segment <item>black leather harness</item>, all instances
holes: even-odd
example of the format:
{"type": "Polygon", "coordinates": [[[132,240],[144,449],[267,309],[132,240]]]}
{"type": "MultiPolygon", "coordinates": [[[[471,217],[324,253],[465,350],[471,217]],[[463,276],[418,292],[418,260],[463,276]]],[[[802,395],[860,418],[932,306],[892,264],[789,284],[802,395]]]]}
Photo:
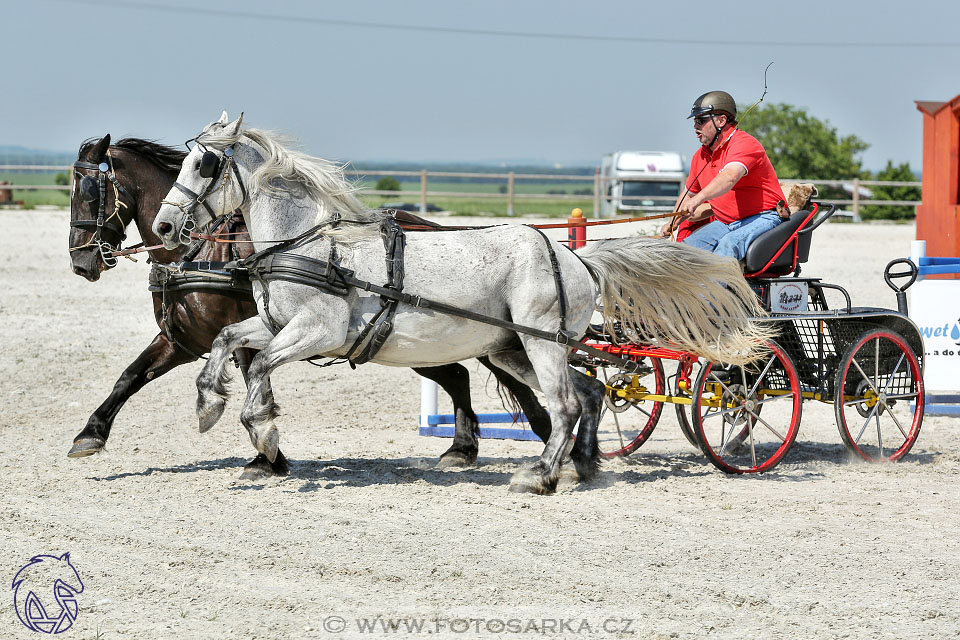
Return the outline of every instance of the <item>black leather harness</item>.
{"type": "MultiPolygon", "coordinates": [[[[238,268],[245,269],[251,279],[261,283],[265,323],[274,336],[281,329],[270,313],[269,281],[279,280],[311,286],[331,295],[345,298],[358,283],[374,286],[353,277],[354,272],[337,264],[336,241],[330,236],[330,252],[326,262],[301,255],[281,252],[304,240],[311,241],[319,238],[317,226],[306,234],[256,253],[237,263],[238,268]]],[[[386,341],[393,329],[393,321],[400,298],[381,293],[381,307],[372,319],[368,321],[344,357],[352,366],[365,363],[373,358],[386,341]]],[[[399,223],[390,216],[381,220],[380,233],[384,244],[387,281],[382,289],[399,295],[403,290],[405,235],[399,223]]],[[[340,222],[336,219],[330,223],[333,227],[340,222]]]]}
{"type": "Polygon", "coordinates": [[[98,200],[98,211],[96,219],[85,219],[71,220],[70,227],[79,228],[93,233],[93,242],[97,245],[105,265],[112,267],[116,264],[116,258],[111,254],[119,249],[126,236],[124,224],[119,224],[107,219],[105,214],[106,196],[106,180],[110,181],[120,194],[129,195],[127,191],[117,179],[108,162],[104,161],[96,164],[78,160],[72,165],[76,173],[80,170],[93,170],[97,171],[96,185],[93,184],[93,179],[89,176],[82,174],[78,188],[82,200],[89,203],[98,200]],[[104,239],[103,234],[104,230],[112,232],[116,240],[116,247],[104,239]]]}
{"type": "MultiPolygon", "coordinates": [[[[229,292],[252,297],[252,286],[246,271],[235,267],[236,259],[229,262],[217,261],[198,261],[194,260],[206,241],[198,238],[184,255],[181,262],[169,264],[152,263],[148,281],[148,291],[161,294],[161,315],[160,324],[166,338],[186,352],[198,358],[202,358],[177,340],[173,334],[170,313],[169,294],[173,292],[202,290],[209,291],[229,292]]],[[[210,235],[215,235],[222,226],[229,230],[237,220],[242,219],[238,213],[231,213],[220,217],[210,225],[210,235]]],[[[236,245],[231,244],[231,253],[236,252],[236,245]]]]}
{"type": "Polygon", "coordinates": [[[404,234],[396,220],[387,217],[381,224],[381,235],[385,244],[388,280],[384,287],[356,278],[353,271],[337,264],[335,243],[331,241],[330,253],[327,261],[279,252],[301,242],[316,240],[321,227],[338,225],[339,217],[330,222],[314,227],[303,234],[256,253],[236,263],[237,267],[244,268],[262,285],[265,323],[275,335],[280,329],[270,315],[268,284],[270,280],[285,280],[314,287],[336,296],[345,297],[352,288],[377,294],[381,297],[381,309],[365,327],[344,358],[353,366],[371,360],[386,340],[393,328],[393,318],[397,305],[401,303],[475,321],[569,346],[615,364],[627,372],[636,371],[640,365],[635,361],[618,357],[574,339],[574,334],[566,329],[566,301],[559,264],[552,244],[542,231],[538,231],[545,241],[556,284],[561,316],[558,332],[550,332],[489,316],[403,292],[403,256],[404,234]]]}

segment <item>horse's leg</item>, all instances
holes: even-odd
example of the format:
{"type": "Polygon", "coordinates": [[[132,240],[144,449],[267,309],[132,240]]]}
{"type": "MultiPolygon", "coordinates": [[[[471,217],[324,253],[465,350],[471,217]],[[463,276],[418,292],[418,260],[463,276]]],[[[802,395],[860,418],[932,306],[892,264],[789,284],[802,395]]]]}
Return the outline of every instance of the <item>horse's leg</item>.
{"type": "Polygon", "coordinates": [[[504,386],[516,399],[524,413],[532,431],[544,442],[548,442],[551,432],[550,415],[537,398],[532,388],[502,369],[494,365],[487,356],[483,356],[477,359],[492,372],[500,384],[504,386]]]}
{"type": "Polygon", "coordinates": [[[569,376],[565,350],[562,346],[526,336],[521,336],[526,353],[506,352],[492,354],[491,359],[497,366],[501,366],[532,386],[538,385],[545,395],[550,412],[552,431],[541,456],[535,463],[516,472],[511,479],[510,490],[514,492],[527,492],[545,494],[554,492],[558,481],[560,464],[565,454],[572,434],[573,426],[580,414],[580,405],[569,376]]]}
{"type": "MultiPolygon", "coordinates": [[[[276,459],[272,464],[264,454],[260,453],[250,462],[244,466],[244,471],[239,478],[243,480],[255,480],[271,476],[285,476],[289,474],[289,464],[282,451],[278,450],[276,459]]],[[[256,351],[245,348],[238,348],[233,352],[245,383],[245,389],[248,379],[248,371],[250,363],[256,351]]]]}
{"type": "Polygon", "coordinates": [[[269,377],[276,368],[286,363],[296,361],[320,353],[328,352],[344,344],[346,333],[346,323],[337,321],[325,322],[325,318],[309,314],[301,314],[293,318],[269,343],[262,346],[260,351],[253,359],[249,368],[247,396],[239,418],[247,430],[254,447],[270,461],[275,463],[278,453],[279,434],[274,424],[277,409],[270,386],[269,377]],[[338,327],[331,332],[324,329],[329,326],[338,327]]]}
{"type": "Polygon", "coordinates": [[[479,433],[477,416],[473,410],[470,394],[469,373],[466,368],[457,363],[432,367],[416,367],[412,369],[420,375],[437,383],[452,399],[455,418],[455,429],[453,442],[450,448],[440,456],[439,466],[470,466],[476,461],[479,449],[478,438],[479,433]]]}
{"type": "Polygon", "coordinates": [[[134,362],[127,367],[115,384],[113,389],[108,397],[89,418],[85,427],[75,438],[67,457],[83,457],[99,452],[105,445],[116,416],[127,400],[149,382],[180,365],[195,360],[193,356],[176,347],[162,334],[158,334],[134,362]]]}
{"type": "Polygon", "coordinates": [[[230,379],[229,372],[226,367],[230,354],[238,347],[261,348],[273,337],[258,315],[238,323],[224,327],[213,341],[207,362],[197,379],[198,396],[197,401],[197,409],[200,433],[206,432],[216,424],[223,412],[228,394],[226,386],[230,379]]]}
{"type": "Polygon", "coordinates": [[[576,393],[581,406],[581,412],[576,440],[570,453],[570,457],[576,471],[576,480],[583,481],[589,480],[597,473],[602,459],[600,453],[597,436],[597,431],[605,390],[604,383],[594,377],[588,376],[580,371],[571,367],[568,371],[576,393]]]}

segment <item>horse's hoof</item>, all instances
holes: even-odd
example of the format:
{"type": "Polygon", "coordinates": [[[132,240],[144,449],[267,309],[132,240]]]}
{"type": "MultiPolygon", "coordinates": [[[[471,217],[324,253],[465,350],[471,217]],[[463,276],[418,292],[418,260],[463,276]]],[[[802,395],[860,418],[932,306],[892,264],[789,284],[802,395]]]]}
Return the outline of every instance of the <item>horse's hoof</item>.
{"type": "Polygon", "coordinates": [[[239,479],[245,481],[255,481],[273,477],[286,477],[289,473],[289,466],[285,457],[279,450],[276,459],[272,464],[263,453],[260,454],[244,467],[244,470],[239,479]]]}
{"type": "Polygon", "coordinates": [[[510,482],[509,491],[512,493],[529,493],[539,495],[548,495],[554,493],[554,488],[546,486],[540,477],[528,470],[522,469],[514,474],[510,482]]]}
{"type": "Polygon", "coordinates": [[[436,466],[440,468],[465,467],[470,467],[476,462],[476,456],[470,457],[460,452],[447,452],[441,456],[436,466]]]}
{"type": "Polygon", "coordinates": [[[567,464],[563,464],[560,469],[559,475],[561,480],[564,480],[576,483],[581,482],[581,476],[574,464],[571,463],[567,464]]]}
{"type": "Polygon", "coordinates": [[[105,440],[98,438],[83,438],[75,441],[67,456],[70,458],[76,458],[89,456],[100,452],[105,445],[105,440]]]}
{"type": "Polygon", "coordinates": [[[274,474],[270,463],[263,454],[259,454],[256,458],[245,466],[244,470],[239,479],[245,481],[254,481],[272,477],[274,474]]]}
{"type": "Polygon", "coordinates": [[[206,433],[218,422],[224,411],[226,402],[219,398],[212,401],[206,401],[198,397],[197,408],[197,413],[199,421],[199,433],[206,433]]]}

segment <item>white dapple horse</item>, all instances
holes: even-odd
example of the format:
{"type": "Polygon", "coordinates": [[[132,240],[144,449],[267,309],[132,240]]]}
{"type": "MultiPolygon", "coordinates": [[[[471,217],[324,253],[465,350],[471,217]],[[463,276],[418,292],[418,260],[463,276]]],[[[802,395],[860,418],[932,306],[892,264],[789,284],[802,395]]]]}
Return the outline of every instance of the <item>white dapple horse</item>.
{"type": "MultiPolygon", "coordinates": [[[[154,223],[154,231],[170,249],[189,236],[188,231],[209,221],[209,210],[197,204],[204,200],[213,210],[241,208],[258,252],[282,240],[303,237],[280,251],[336,263],[340,269],[352,270],[356,279],[376,284],[387,282],[384,245],[378,232],[385,213],[363,207],[336,164],[285,148],[276,134],[241,127],[242,117],[229,123],[225,111],[220,120],[207,126],[199,136],[154,223]]],[[[755,318],[763,313],[735,262],[680,244],[634,237],[594,243],[577,254],[553,243],[566,305],[565,330],[576,339],[585,335],[600,292],[608,323],[621,322],[641,338],[688,350],[714,361],[741,362],[756,359],[769,332],[755,318]]],[[[513,474],[511,491],[553,492],[574,425],[585,410],[571,457],[581,481],[596,472],[599,457],[595,429],[603,385],[567,366],[569,345],[403,303],[398,305],[392,332],[372,362],[403,367],[440,365],[486,355],[500,367],[544,394],[554,428],[539,460],[513,474]]],[[[261,316],[223,328],[197,381],[201,431],[210,428],[222,414],[225,401],[225,362],[235,347],[250,347],[261,350],[249,366],[247,398],[240,416],[256,449],[272,460],[279,442],[269,374],[282,364],[314,356],[345,356],[370,318],[381,308],[381,297],[355,288],[340,296],[297,282],[275,280],[253,286],[261,316]]],[[[503,226],[471,231],[407,233],[403,292],[556,335],[561,328],[558,291],[547,242],[537,230],[523,226],[503,226]]]]}

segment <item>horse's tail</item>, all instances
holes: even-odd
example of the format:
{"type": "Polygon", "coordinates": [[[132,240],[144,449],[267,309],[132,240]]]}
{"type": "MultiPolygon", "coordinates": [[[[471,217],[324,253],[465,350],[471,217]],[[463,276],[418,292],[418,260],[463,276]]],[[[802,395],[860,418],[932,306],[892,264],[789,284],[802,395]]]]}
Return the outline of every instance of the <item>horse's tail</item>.
{"type": "MultiPolygon", "coordinates": [[[[504,411],[510,414],[512,421],[515,425],[520,420],[523,410],[518,399],[511,389],[506,386],[500,381],[496,379],[496,390],[504,411]]],[[[476,431],[476,435],[479,435],[479,424],[476,431]]]]}
{"type": "Polygon", "coordinates": [[[630,338],[691,352],[715,362],[746,364],[763,354],[763,343],[776,335],[770,323],[757,321],[767,314],[743,277],[736,261],[679,243],[640,237],[628,237],[592,243],[577,253],[599,285],[606,328],[614,336],[613,325],[618,322],[630,338]]]}

